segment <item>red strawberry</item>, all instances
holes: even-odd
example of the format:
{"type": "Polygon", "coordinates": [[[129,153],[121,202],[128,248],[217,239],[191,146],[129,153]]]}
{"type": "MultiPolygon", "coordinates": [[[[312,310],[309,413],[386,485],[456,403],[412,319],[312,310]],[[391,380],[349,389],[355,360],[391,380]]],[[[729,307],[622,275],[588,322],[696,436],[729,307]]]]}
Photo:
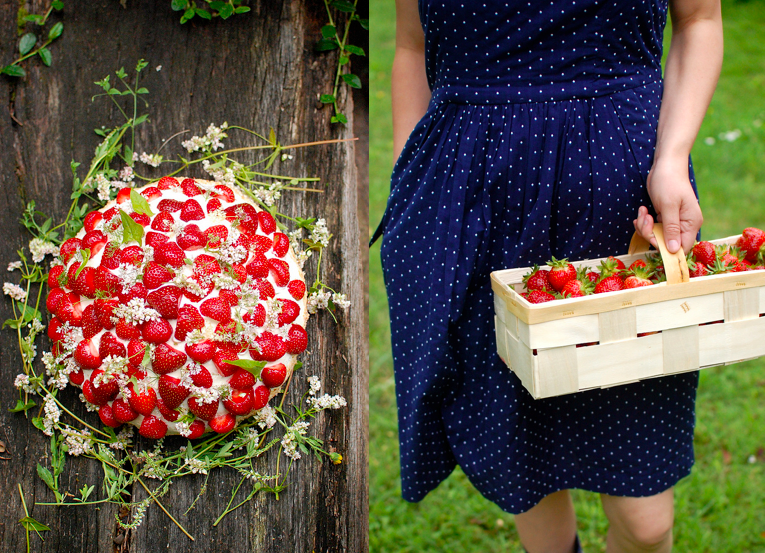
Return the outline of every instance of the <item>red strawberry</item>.
{"type": "Polygon", "coordinates": [[[68,374],[71,383],[78,386],[82,386],[84,381],[84,372],[80,369],[78,369],[68,374]]]}
{"type": "Polygon", "coordinates": [[[152,290],[157,288],[174,277],[174,273],[165,267],[151,260],[145,267],[142,281],[148,290],[152,290]]]}
{"type": "Polygon", "coordinates": [[[74,254],[82,248],[82,241],[78,238],[70,238],[63,243],[60,248],[59,253],[61,258],[65,264],[68,264],[74,254]]]}
{"type": "Polygon", "coordinates": [[[256,379],[254,375],[248,371],[242,369],[238,369],[231,377],[229,381],[229,385],[233,388],[238,389],[244,389],[251,388],[256,384],[256,379]]]}
{"type": "Polygon", "coordinates": [[[745,259],[751,262],[757,261],[758,255],[761,259],[764,253],[765,255],[765,232],[757,228],[751,227],[745,229],[736,244],[745,255],[745,259]]]}
{"type": "Polygon", "coordinates": [[[607,292],[611,292],[621,290],[625,288],[624,281],[618,276],[615,275],[611,276],[607,276],[600,279],[596,286],[595,293],[598,294],[607,292]]]}
{"type": "Polygon", "coordinates": [[[114,309],[119,303],[117,299],[96,299],[94,303],[96,311],[96,314],[102,326],[108,330],[114,328],[115,324],[111,319],[114,309]]]}
{"type": "Polygon", "coordinates": [[[212,386],[213,382],[212,376],[207,368],[201,365],[197,365],[195,370],[191,374],[191,378],[194,385],[200,387],[205,388],[209,388],[212,386]]]}
{"type": "Polygon", "coordinates": [[[570,264],[566,258],[559,260],[552,256],[552,261],[548,262],[548,264],[551,268],[549,271],[548,277],[551,287],[556,291],[560,292],[568,281],[576,278],[576,270],[573,265],[570,264]]]}
{"type": "Polygon", "coordinates": [[[230,360],[234,360],[238,359],[239,351],[239,347],[236,345],[226,344],[224,345],[219,345],[213,356],[213,361],[217,368],[219,373],[223,376],[231,376],[240,368],[225,361],[230,360]]]}
{"type": "Polygon", "coordinates": [[[216,198],[214,198],[207,202],[206,209],[208,214],[221,208],[222,204],[220,200],[216,198]]]}
{"type": "Polygon", "coordinates": [[[121,282],[119,278],[102,265],[97,268],[94,275],[94,286],[95,290],[105,293],[111,296],[117,295],[122,288],[121,282]]]}
{"type": "Polygon", "coordinates": [[[647,265],[644,259],[639,259],[635,261],[629,266],[629,270],[633,270],[638,267],[643,268],[647,268],[647,265]]]}
{"type": "Polygon", "coordinates": [[[198,438],[204,434],[205,430],[205,423],[199,420],[196,420],[190,424],[189,429],[189,435],[185,437],[189,439],[194,439],[198,438]]]}
{"type": "Polygon", "coordinates": [[[146,233],[144,240],[145,244],[154,248],[155,248],[161,244],[166,243],[169,239],[167,235],[157,232],[153,232],[151,231],[146,233]]]}
{"type": "Polygon", "coordinates": [[[624,263],[610,255],[609,257],[602,261],[599,267],[601,278],[605,278],[617,275],[623,270],[625,269],[624,263]]]}
{"type": "Polygon", "coordinates": [[[693,260],[693,251],[687,255],[687,261],[689,269],[689,274],[690,278],[695,278],[708,275],[709,271],[705,265],[700,262],[693,260]]]}
{"type": "Polygon", "coordinates": [[[61,265],[57,265],[52,267],[48,275],[48,279],[47,280],[49,288],[53,289],[61,287],[62,285],[66,285],[66,275],[64,273],[65,268],[61,265]],[[59,282],[62,278],[65,282],[59,282]]]}
{"type": "Polygon", "coordinates": [[[259,291],[259,296],[261,300],[264,300],[272,298],[275,296],[275,291],[273,285],[268,281],[264,278],[258,278],[252,281],[252,286],[259,291]]]}
{"type": "Polygon", "coordinates": [[[694,245],[692,252],[697,262],[699,262],[703,265],[712,266],[716,258],[715,246],[711,243],[707,241],[701,241],[694,245]]]}
{"type": "Polygon", "coordinates": [[[121,398],[116,398],[112,404],[112,412],[116,421],[121,424],[130,422],[134,420],[138,417],[139,413],[134,410],[130,405],[121,398]]]}
{"type": "Polygon", "coordinates": [[[179,186],[178,180],[173,177],[165,176],[158,181],[157,186],[160,190],[168,190],[179,186]]]}
{"type": "Polygon", "coordinates": [[[178,311],[180,298],[182,294],[182,290],[178,287],[174,285],[168,285],[160,288],[149,293],[146,299],[148,305],[155,309],[163,317],[167,319],[174,319],[178,317],[178,311]]]}
{"type": "Polygon", "coordinates": [[[103,328],[99,321],[95,311],[95,304],[90,304],[83,310],[82,319],[83,338],[88,339],[97,335],[103,328]]]}
{"type": "Polygon", "coordinates": [[[126,357],[126,350],[125,345],[121,342],[110,332],[106,332],[101,335],[99,345],[99,356],[103,359],[110,355],[114,357],[126,357]]]}
{"type": "Polygon", "coordinates": [[[254,395],[255,401],[253,406],[253,410],[259,410],[266,406],[270,397],[270,389],[265,386],[257,386],[254,390],[254,395]]]}
{"type": "Polygon", "coordinates": [[[265,308],[263,304],[259,304],[255,306],[252,312],[245,313],[243,320],[248,323],[253,324],[257,326],[264,326],[266,317],[266,313],[265,308]]]}
{"type": "Polygon", "coordinates": [[[255,235],[249,235],[242,234],[235,245],[242,245],[247,249],[253,253],[264,253],[273,247],[273,241],[271,238],[259,234],[255,235]]]}
{"type": "Polygon", "coordinates": [[[213,358],[216,348],[215,344],[209,340],[205,340],[199,343],[191,344],[187,343],[185,347],[186,354],[192,359],[198,363],[205,363],[213,358]]]}
{"type": "Polygon", "coordinates": [[[132,367],[136,368],[140,367],[145,356],[146,344],[137,338],[132,338],[128,343],[127,347],[128,361],[132,367]]]}
{"type": "Polygon", "coordinates": [[[155,187],[146,187],[140,192],[147,200],[151,201],[162,196],[162,193],[159,188],[155,187]]]}
{"type": "Polygon", "coordinates": [[[258,228],[258,212],[251,204],[235,204],[224,209],[228,220],[233,222],[240,231],[255,235],[258,228]]]}
{"type": "Polygon", "coordinates": [[[186,354],[170,346],[165,343],[161,343],[155,347],[152,363],[152,369],[157,374],[166,374],[175,370],[183,366],[187,359],[186,354]]]}
{"type": "Polygon", "coordinates": [[[133,265],[137,267],[143,263],[144,255],[142,248],[140,246],[132,245],[125,247],[122,251],[121,258],[121,262],[124,263],[133,265]]]}
{"type": "Polygon", "coordinates": [[[160,439],[166,436],[167,428],[167,424],[155,416],[151,415],[143,419],[139,429],[139,433],[146,438],[155,439],[160,439]]]}
{"type": "Polygon", "coordinates": [[[145,214],[136,212],[130,214],[131,218],[142,226],[145,227],[150,225],[151,219],[145,214]]]}
{"type": "Polygon", "coordinates": [[[92,339],[84,339],[77,344],[74,353],[74,359],[77,364],[84,369],[89,370],[93,370],[98,368],[101,366],[102,360],[98,353],[98,348],[92,339]]]}
{"type": "Polygon", "coordinates": [[[276,285],[282,287],[287,285],[290,281],[289,266],[287,262],[282,260],[272,258],[268,260],[270,271],[274,278],[276,285]]]}
{"type": "Polygon", "coordinates": [[[199,203],[195,199],[190,199],[185,201],[180,213],[180,219],[183,221],[201,220],[205,219],[205,214],[199,203]]]}
{"type": "Polygon", "coordinates": [[[593,293],[595,286],[583,273],[579,278],[568,281],[561,292],[562,297],[582,297],[593,293]]]}
{"type": "Polygon", "coordinates": [[[180,412],[174,409],[169,409],[164,403],[160,395],[157,398],[157,408],[165,419],[169,421],[176,421],[180,416],[180,412]]]}
{"type": "Polygon", "coordinates": [[[203,301],[200,306],[200,313],[217,321],[226,323],[225,322],[231,320],[231,307],[229,303],[220,297],[213,298],[210,298],[203,301]]]}
{"type": "Polygon", "coordinates": [[[306,290],[306,286],[304,282],[299,280],[293,280],[288,283],[287,288],[289,293],[295,300],[299,300],[303,298],[306,290]]]}
{"type": "Polygon", "coordinates": [[[62,323],[57,317],[53,316],[49,322],[47,330],[47,334],[50,340],[55,342],[64,340],[65,335],[61,328],[62,327],[62,323]]]}
{"type": "Polygon", "coordinates": [[[295,302],[291,300],[279,298],[278,300],[281,304],[281,311],[278,316],[278,326],[281,326],[285,324],[291,323],[300,315],[300,306],[295,302]]]}
{"type": "Polygon", "coordinates": [[[95,228],[103,219],[101,212],[97,211],[92,211],[86,215],[83,221],[83,224],[86,231],[87,232],[93,231],[95,228]]]}
{"type": "Polygon", "coordinates": [[[169,214],[180,211],[183,205],[183,202],[173,199],[163,199],[157,204],[157,208],[159,212],[169,214]]]}
{"type": "Polygon", "coordinates": [[[275,221],[272,215],[265,211],[259,211],[257,216],[260,227],[263,233],[267,235],[271,234],[276,231],[277,226],[275,221]]]}
{"type": "Polygon", "coordinates": [[[180,379],[171,376],[167,374],[163,374],[159,378],[157,390],[166,408],[170,409],[174,409],[180,405],[188,396],[190,392],[188,389],[180,384],[180,379]]]}
{"type": "Polygon", "coordinates": [[[132,189],[129,187],[122,187],[119,191],[116,197],[116,203],[121,204],[127,201],[130,201],[130,194],[132,189]]]}
{"type": "Polygon", "coordinates": [[[264,385],[270,388],[275,388],[283,384],[286,378],[286,366],[281,363],[277,363],[279,364],[264,367],[261,373],[260,377],[264,385]]]}
{"type": "Polygon", "coordinates": [[[540,269],[538,265],[535,264],[530,272],[523,276],[523,281],[526,291],[535,290],[552,290],[549,279],[549,271],[545,269],[540,269]]]}
{"type": "Polygon", "coordinates": [[[99,409],[98,413],[101,420],[104,425],[114,428],[118,427],[121,423],[116,420],[115,419],[112,411],[112,407],[108,404],[103,404],[99,409]]]}
{"type": "Polygon", "coordinates": [[[46,299],[46,307],[49,313],[55,313],[56,310],[61,301],[67,294],[62,288],[54,288],[50,290],[50,291],[46,299]]]}
{"type": "Polygon", "coordinates": [[[147,321],[142,325],[142,335],[144,340],[150,343],[159,344],[167,341],[172,336],[173,330],[172,326],[164,319],[160,318],[147,321]]]}
{"type": "Polygon", "coordinates": [[[148,386],[146,390],[139,393],[132,384],[128,386],[131,392],[129,399],[130,406],[137,412],[146,416],[150,415],[156,405],[156,393],[154,389],[148,386]]]}
{"type": "Polygon", "coordinates": [[[95,297],[96,287],[95,277],[96,275],[96,269],[87,266],[82,269],[74,282],[70,278],[69,282],[71,287],[74,292],[91,299],[95,297]]]}
{"type": "Polygon", "coordinates": [[[650,279],[652,273],[647,268],[641,267],[636,267],[625,272],[624,284],[624,288],[629,289],[643,287],[653,285],[653,283],[650,279]]]}
{"type": "Polygon", "coordinates": [[[264,331],[260,335],[256,337],[255,341],[258,347],[252,347],[249,351],[252,359],[258,361],[275,361],[282,357],[286,352],[286,344],[280,337],[268,331],[264,331]]]}
{"type": "Polygon", "coordinates": [[[64,323],[68,322],[72,326],[80,327],[82,324],[82,315],[83,307],[80,301],[80,296],[73,292],[70,292],[64,297],[60,301],[55,315],[64,323]]]}
{"type": "Polygon", "coordinates": [[[253,256],[251,261],[247,264],[246,268],[247,274],[255,278],[265,278],[268,276],[270,267],[269,264],[269,260],[261,253],[255,253],[253,256]]]}
{"type": "Polygon", "coordinates": [[[146,299],[148,292],[145,286],[140,282],[138,282],[126,290],[124,286],[122,291],[119,292],[118,297],[122,303],[128,303],[131,299],[137,298],[146,299]]]}
{"type": "Polygon", "coordinates": [[[194,397],[188,399],[188,403],[189,411],[201,419],[209,421],[215,416],[218,410],[219,404],[218,400],[208,403],[203,403],[194,397]]]}
{"type": "Polygon", "coordinates": [[[298,354],[304,351],[307,346],[307,334],[305,330],[302,326],[293,323],[289,331],[286,346],[287,353],[294,354],[298,354]]]}
{"type": "Polygon", "coordinates": [[[93,257],[102,250],[108,241],[107,236],[99,230],[92,230],[85,234],[82,240],[82,249],[89,249],[91,258],[93,257]]]}
{"type": "Polygon", "coordinates": [[[196,185],[194,179],[186,178],[181,183],[181,187],[183,194],[189,197],[200,195],[204,192],[196,185]]]}
{"type": "Polygon", "coordinates": [[[174,268],[180,268],[184,263],[185,256],[182,249],[175,242],[169,241],[155,246],[154,259],[157,262],[164,265],[168,265],[174,268]]]}
{"type": "Polygon", "coordinates": [[[221,289],[219,292],[219,297],[227,303],[232,307],[238,305],[239,299],[235,292],[231,290],[227,289],[221,289]]]}
{"type": "Polygon", "coordinates": [[[245,390],[236,389],[232,390],[228,398],[223,401],[223,405],[231,414],[242,416],[249,414],[253,409],[255,401],[253,388],[245,390]]]}
{"type": "Polygon", "coordinates": [[[219,184],[214,187],[213,197],[219,199],[228,203],[232,203],[235,201],[235,197],[234,193],[231,188],[225,185],[219,184]]]}
{"type": "Polygon", "coordinates": [[[171,213],[163,211],[160,211],[154,218],[151,224],[151,228],[158,231],[165,232],[169,232],[171,229],[175,221],[171,213]]]}
{"type": "Polygon", "coordinates": [[[284,234],[280,232],[275,232],[273,239],[273,250],[275,254],[279,257],[283,257],[289,250],[289,238],[284,234]]]}
{"type": "Polygon", "coordinates": [[[119,319],[115,326],[115,331],[118,337],[124,340],[129,340],[138,338],[141,334],[140,330],[136,324],[130,323],[124,319],[119,319]]]}
{"type": "Polygon", "coordinates": [[[204,319],[196,309],[190,305],[184,305],[178,309],[178,320],[176,324],[175,338],[180,341],[185,341],[187,333],[195,329],[201,329],[204,325],[204,319]]]}
{"type": "Polygon", "coordinates": [[[102,256],[100,265],[107,269],[117,269],[122,261],[122,252],[116,244],[117,243],[108,243],[105,247],[104,252],[102,256]]]}
{"type": "Polygon", "coordinates": [[[184,227],[177,237],[178,245],[184,250],[194,250],[204,248],[207,242],[207,237],[202,232],[196,224],[190,223],[184,227]]]}
{"type": "Polygon", "coordinates": [[[236,424],[236,420],[234,416],[229,413],[225,413],[218,416],[209,421],[210,428],[217,433],[222,434],[232,431],[236,424]]]}
{"type": "Polygon", "coordinates": [[[208,280],[212,274],[221,273],[221,267],[217,260],[213,257],[206,254],[200,254],[195,259],[193,265],[193,275],[201,280],[208,280]]]}
{"type": "Polygon", "coordinates": [[[104,372],[100,370],[94,370],[89,380],[85,380],[82,385],[82,390],[85,397],[88,402],[94,405],[102,405],[115,397],[119,391],[118,383],[113,379],[106,382],[102,382],[97,386],[92,382],[100,375],[104,372]]]}
{"type": "Polygon", "coordinates": [[[526,294],[522,294],[524,298],[526,298],[529,303],[535,304],[548,302],[557,299],[553,295],[549,293],[542,290],[532,290],[526,294]]]}
{"type": "Polygon", "coordinates": [[[202,232],[206,238],[206,245],[210,248],[219,248],[225,241],[228,235],[228,231],[226,227],[222,225],[215,225],[202,232]]]}

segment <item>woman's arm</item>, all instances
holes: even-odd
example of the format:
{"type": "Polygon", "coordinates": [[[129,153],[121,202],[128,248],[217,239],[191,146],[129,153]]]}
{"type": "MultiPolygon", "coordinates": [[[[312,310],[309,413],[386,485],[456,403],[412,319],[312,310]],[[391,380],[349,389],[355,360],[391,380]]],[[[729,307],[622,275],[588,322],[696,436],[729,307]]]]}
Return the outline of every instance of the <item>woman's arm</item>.
{"type": "MultiPolygon", "coordinates": [[[[670,0],[670,12],[672,23],[672,37],[665,68],[664,88],[659,118],[657,140],[653,164],[647,180],[647,189],[654,207],[664,227],[665,238],[670,252],[675,252],[681,247],[687,252],[692,248],[697,233],[703,221],[702,213],[691,187],[688,170],[688,157],[715,88],[722,64],[723,50],[722,20],[719,0],[670,0]]],[[[652,234],[653,220],[645,207],[641,207],[634,222],[636,230],[656,245],[652,234]]]]}
{"type": "Polygon", "coordinates": [[[394,160],[398,158],[408,137],[417,123],[425,113],[431,96],[425,69],[424,36],[420,21],[417,0],[396,0],[396,46],[391,78],[394,151],[394,160]]]}

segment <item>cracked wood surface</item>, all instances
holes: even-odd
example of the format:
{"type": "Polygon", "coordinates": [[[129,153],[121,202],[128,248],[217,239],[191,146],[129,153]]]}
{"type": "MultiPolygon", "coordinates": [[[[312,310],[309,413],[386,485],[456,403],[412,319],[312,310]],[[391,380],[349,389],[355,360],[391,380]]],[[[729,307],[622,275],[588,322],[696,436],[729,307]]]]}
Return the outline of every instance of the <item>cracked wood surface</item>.
{"type": "MultiPolygon", "coordinates": [[[[182,27],[168,0],[128,0],[123,8],[118,0],[97,0],[89,2],[67,2],[62,17],[66,31],[52,46],[53,66],[46,69],[37,59],[23,63],[28,76],[20,81],[0,77],[0,269],[16,258],[15,252],[31,238],[17,221],[26,202],[34,200],[38,208],[60,220],[67,212],[71,187],[70,160],[88,163],[99,139],[91,129],[119,124],[121,115],[104,99],[90,100],[98,90],[92,83],[123,66],[131,73],[139,57],[149,61],[142,83],[148,88],[150,123],[137,131],[137,151],[155,152],[164,139],[181,129],[200,135],[211,122],[238,124],[265,134],[272,126],[282,144],[351,137],[353,128],[364,129],[366,124],[354,125],[353,100],[344,89],[340,98],[350,119],[348,127],[329,126],[330,110],[317,104],[317,94],[326,91],[335,69],[333,54],[317,54],[311,49],[327,16],[322,3],[309,0],[250,0],[251,13],[209,23],[196,18],[182,27]]],[[[282,171],[320,177],[326,191],[319,195],[285,191],[279,210],[292,215],[323,216],[336,238],[321,263],[325,283],[348,294],[354,305],[334,323],[328,313],[311,317],[308,327],[309,345],[287,399],[298,403],[311,373],[320,376],[326,392],[342,394],[350,403],[347,409],[319,415],[310,431],[344,456],[340,466],[306,457],[294,464],[287,489],[276,498],[263,494],[227,516],[215,529],[211,524],[225,507],[238,478],[231,470],[214,472],[196,508],[184,515],[202,485],[203,477],[187,477],[176,482],[161,501],[195,538],[193,545],[158,507],[151,506],[141,527],[124,535],[115,523],[116,505],[59,508],[33,505],[55,499],[36,474],[36,463],[45,463],[50,441],[25,418],[7,411],[18,398],[12,383],[21,366],[15,337],[7,331],[0,334],[0,438],[8,448],[0,462],[0,552],[25,550],[24,530],[16,521],[24,515],[16,484],[22,483],[30,515],[51,527],[43,542],[31,535],[32,550],[50,552],[112,552],[196,551],[330,552],[367,550],[367,369],[364,248],[357,210],[366,202],[364,177],[358,173],[356,158],[363,161],[367,154],[354,142],[294,150],[294,160],[282,165],[282,171]]],[[[100,469],[93,460],[68,457],[60,488],[73,493],[87,483],[102,498],[100,469]]],[[[15,59],[17,2],[0,2],[0,61],[15,59]]],[[[87,414],[71,389],[62,398],[79,415],[95,422],[97,415],[87,414]]],[[[276,454],[260,461],[263,474],[275,472],[276,454]]],[[[232,135],[226,147],[244,146],[242,135],[232,135]]],[[[2,319],[10,317],[9,301],[0,302],[2,319]]],[[[145,498],[143,488],[133,487],[133,500],[145,498]]],[[[46,3],[31,2],[30,10],[38,14],[46,3]]],[[[314,275],[315,258],[305,266],[314,275]]],[[[18,280],[10,272],[5,280],[18,280]]]]}

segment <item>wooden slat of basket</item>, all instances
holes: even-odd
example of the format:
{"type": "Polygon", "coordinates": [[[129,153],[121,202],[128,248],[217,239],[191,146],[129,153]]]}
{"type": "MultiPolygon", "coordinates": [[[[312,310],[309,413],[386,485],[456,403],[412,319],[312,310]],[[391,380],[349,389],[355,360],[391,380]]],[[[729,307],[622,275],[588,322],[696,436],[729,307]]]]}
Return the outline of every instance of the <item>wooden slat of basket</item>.
{"type": "Polygon", "coordinates": [[[534,390],[534,369],[535,361],[531,350],[507,331],[505,335],[508,349],[508,359],[510,368],[516,373],[526,389],[530,391],[534,390]]]}
{"type": "Polygon", "coordinates": [[[580,389],[597,388],[631,382],[663,374],[663,347],[661,334],[656,334],[627,341],[576,348],[578,359],[578,375],[580,389]]]}
{"type": "Polygon", "coordinates": [[[614,311],[601,312],[598,316],[599,340],[601,344],[633,339],[637,338],[636,311],[635,307],[614,311]]]}
{"type": "Polygon", "coordinates": [[[577,350],[575,345],[539,350],[536,357],[537,363],[534,381],[534,393],[543,397],[549,397],[573,393],[579,391],[578,365],[577,350]]]}
{"type": "Polygon", "coordinates": [[[724,292],[724,320],[727,322],[732,322],[757,318],[760,312],[759,293],[759,289],[753,289],[734,290],[724,292]]]}
{"type": "Polygon", "coordinates": [[[517,323],[517,337],[531,349],[558,347],[599,341],[598,315],[590,315],[567,319],[561,319],[533,325],[529,325],[510,314],[517,323]]]}
{"type": "Polygon", "coordinates": [[[636,308],[637,328],[638,333],[650,332],[683,327],[721,320],[724,318],[724,297],[722,293],[669,300],[652,304],[641,305],[636,308]]]}
{"type": "Polygon", "coordinates": [[[667,375],[690,371],[699,369],[700,365],[699,360],[699,325],[693,325],[685,327],[666,330],[662,332],[663,358],[663,374],[667,375]]]}
{"type": "Polygon", "coordinates": [[[757,357],[765,355],[765,317],[735,322],[699,326],[699,361],[701,367],[713,366],[757,357]]]}

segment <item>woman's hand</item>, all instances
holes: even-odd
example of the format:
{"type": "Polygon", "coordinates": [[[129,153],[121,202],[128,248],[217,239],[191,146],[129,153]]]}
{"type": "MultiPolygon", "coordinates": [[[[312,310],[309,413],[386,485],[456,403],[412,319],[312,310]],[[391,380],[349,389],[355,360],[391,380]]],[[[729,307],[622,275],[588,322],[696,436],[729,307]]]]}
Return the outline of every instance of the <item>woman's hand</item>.
{"type": "MultiPolygon", "coordinates": [[[[663,163],[655,163],[648,176],[647,189],[657,216],[657,221],[663,224],[666,246],[671,253],[676,252],[681,246],[686,253],[693,247],[698,232],[703,222],[703,218],[701,210],[689,180],[687,159],[673,164],[663,163]]],[[[635,230],[657,248],[656,240],[653,234],[653,219],[646,207],[640,206],[637,218],[634,222],[635,230]]]]}

